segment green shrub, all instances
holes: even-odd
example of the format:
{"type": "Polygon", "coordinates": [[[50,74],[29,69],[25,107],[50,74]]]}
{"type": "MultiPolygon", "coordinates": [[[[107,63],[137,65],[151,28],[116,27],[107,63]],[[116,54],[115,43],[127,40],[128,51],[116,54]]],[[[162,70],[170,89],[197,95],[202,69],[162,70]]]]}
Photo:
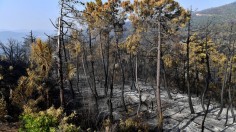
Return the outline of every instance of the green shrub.
{"type": "Polygon", "coordinates": [[[24,109],[24,113],[20,116],[21,124],[20,132],[53,132],[57,131],[70,132],[79,132],[81,131],[80,127],[76,127],[76,126],[70,123],[67,123],[68,119],[73,118],[75,114],[75,113],[70,114],[72,115],[67,116],[63,113],[63,109],[59,108],[60,109],[56,109],[53,107],[50,108],[45,111],[35,112],[30,108],[25,106],[24,109]]]}
{"type": "Polygon", "coordinates": [[[24,115],[20,118],[23,122],[22,121],[23,125],[22,127],[21,127],[19,131],[22,132],[28,131],[29,132],[55,132],[56,130],[57,122],[55,118],[53,116],[45,114],[46,115],[37,115],[39,116],[32,114],[26,114],[24,115]]]}

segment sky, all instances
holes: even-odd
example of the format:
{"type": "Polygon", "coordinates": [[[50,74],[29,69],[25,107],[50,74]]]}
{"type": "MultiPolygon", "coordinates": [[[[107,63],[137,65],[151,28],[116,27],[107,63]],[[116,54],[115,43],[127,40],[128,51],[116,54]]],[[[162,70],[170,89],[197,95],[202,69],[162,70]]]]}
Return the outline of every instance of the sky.
{"type": "Polygon", "coordinates": [[[0,30],[49,30],[53,29],[53,27],[49,19],[52,19],[52,21],[55,21],[58,16],[58,11],[59,7],[58,0],[0,0],[0,30]]]}
{"type": "MultiPolygon", "coordinates": [[[[39,30],[43,31],[54,30],[54,28],[50,22],[50,20],[55,21],[58,16],[59,12],[59,8],[58,1],[60,0],[0,0],[0,31],[3,30],[17,31],[24,30],[39,30]]],[[[192,9],[200,11],[201,10],[226,4],[236,1],[236,0],[175,0],[177,1],[185,8],[190,8],[192,5],[192,9]]]]}

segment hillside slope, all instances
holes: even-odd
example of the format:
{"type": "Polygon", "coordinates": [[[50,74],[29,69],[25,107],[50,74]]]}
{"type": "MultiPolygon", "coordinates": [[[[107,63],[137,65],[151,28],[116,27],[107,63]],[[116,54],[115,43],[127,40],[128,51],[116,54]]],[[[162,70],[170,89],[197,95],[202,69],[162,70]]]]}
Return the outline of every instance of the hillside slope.
{"type": "Polygon", "coordinates": [[[218,22],[222,23],[223,22],[227,22],[236,21],[236,2],[235,2],[221,6],[207,9],[200,11],[194,12],[193,15],[195,21],[197,22],[201,22],[205,20],[209,20],[207,19],[213,20],[218,23],[218,22]]]}

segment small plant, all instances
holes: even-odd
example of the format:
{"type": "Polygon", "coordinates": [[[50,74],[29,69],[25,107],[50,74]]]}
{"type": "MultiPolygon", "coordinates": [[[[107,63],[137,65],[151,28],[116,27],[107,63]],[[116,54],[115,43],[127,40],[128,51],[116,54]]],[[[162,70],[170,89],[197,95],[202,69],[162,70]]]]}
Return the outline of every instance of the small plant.
{"type": "Polygon", "coordinates": [[[103,129],[107,132],[108,130],[109,132],[112,125],[110,120],[109,119],[105,119],[102,124],[103,129]]]}
{"type": "Polygon", "coordinates": [[[129,118],[125,120],[123,120],[125,121],[121,120],[119,126],[119,131],[122,132],[148,132],[149,129],[147,124],[144,123],[141,118],[137,118],[131,119],[133,118],[129,118]]]}
{"type": "Polygon", "coordinates": [[[7,116],[7,107],[6,109],[7,105],[6,107],[6,102],[3,97],[1,98],[0,99],[0,119],[3,119],[6,114],[7,116]]]}

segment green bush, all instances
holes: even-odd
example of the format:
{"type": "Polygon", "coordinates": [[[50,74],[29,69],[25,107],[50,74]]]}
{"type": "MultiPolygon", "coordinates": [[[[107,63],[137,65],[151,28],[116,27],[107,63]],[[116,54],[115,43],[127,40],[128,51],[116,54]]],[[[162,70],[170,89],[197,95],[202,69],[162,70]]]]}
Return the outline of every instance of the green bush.
{"type": "Polygon", "coordinates": [[[26,114],[20,117],[20,118],[23,122],[22,121],[23,125],[22,127],[21,127],[19,131],[22,132],[26,132],[24,131],[31,132],[54,132],[56,131],[57,121],[53,116],[45,114],[46,115],[38,115],[38,116],[35,114],[26,114]]]}
{"type": "Polygon", "coordinates": [[[54,132],[58,131],[69,132],[78,132],[83,131],[79,128],[81,127],[76,127],[76,126],[70,123],[67,123],[68,119],[73,118],[75,114],[73,112],[71,115],[67,116],[66,117],[61,108],[57,109],[56,109],[53,107],[50,108],[45,111],[35,112],[30,108],[28,107],[24,107],[24,113],[20,116],[21,124],[21,128],[18,130],[21,132],[54,132]]]}

